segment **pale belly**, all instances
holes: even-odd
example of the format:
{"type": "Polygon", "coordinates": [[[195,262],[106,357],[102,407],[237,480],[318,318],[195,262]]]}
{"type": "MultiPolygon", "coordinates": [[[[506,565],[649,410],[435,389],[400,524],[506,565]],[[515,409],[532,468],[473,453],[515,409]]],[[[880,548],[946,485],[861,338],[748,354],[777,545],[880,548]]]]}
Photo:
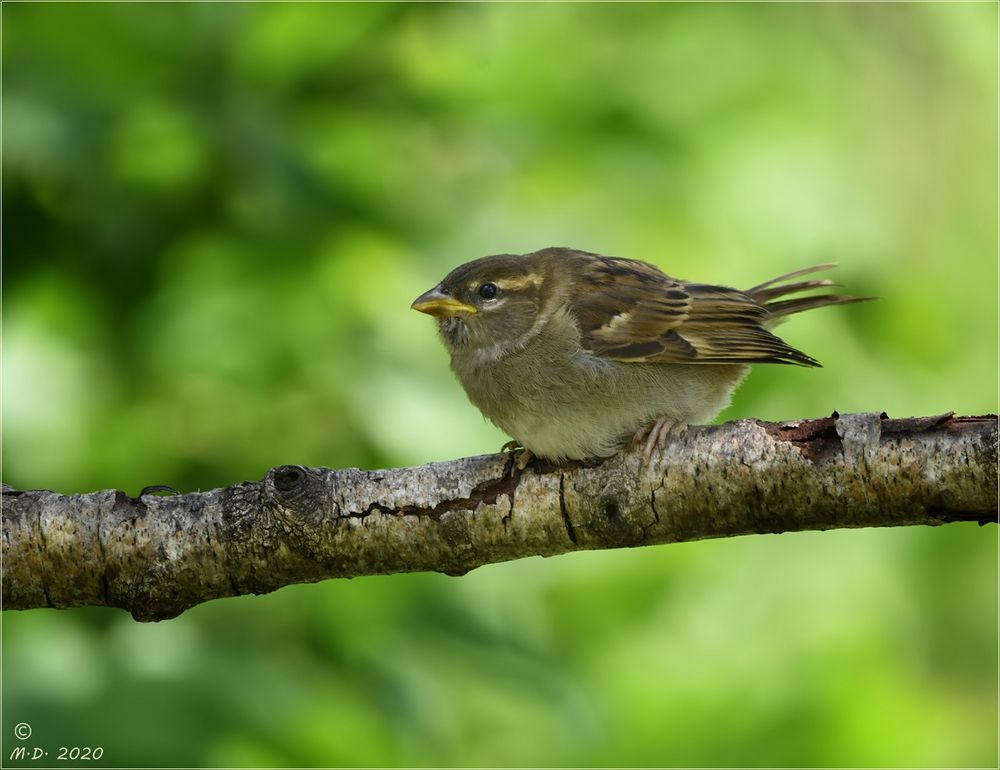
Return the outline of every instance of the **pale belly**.
{"type": "Polygon", "coordinates": [[[615,453],[637,433],[663,417],[687,424],[708,422],[728,405],[731,394],[750,368],[745,365],[714,365],[627,363],[604,360],[578,352],[559,361],[534,355],[459,375],[471,399],[488,418],[535,455],[555,461],[607,456],[615,453]]]}

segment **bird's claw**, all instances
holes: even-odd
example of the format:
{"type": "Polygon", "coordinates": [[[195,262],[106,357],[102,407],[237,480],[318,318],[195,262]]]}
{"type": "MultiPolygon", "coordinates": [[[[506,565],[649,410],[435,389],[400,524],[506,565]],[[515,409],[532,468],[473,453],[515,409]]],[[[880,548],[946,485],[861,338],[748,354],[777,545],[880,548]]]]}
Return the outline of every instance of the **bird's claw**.
{"type": "Polygon", "coordinates": [[[504,472],[504,478],[512,477],[515,471],[522,472],[535,457],[531,450],[524,447],[516,440],[512,440],[505,443],[501,448],[501,452],[508,452],[510,456],[504,472]]]}
{"type": "Polygon", "coordinates": [[[634,445],[643,447],[642,456],[642,467],[645,468],[650,466],[654,453],[658,452],[662,453],[667,441],[671,436],[676,437],[685,432],[687,428],[685,423],[666,417],[660,417],[650,426],[636,434],[633,440],[634,445]]]}

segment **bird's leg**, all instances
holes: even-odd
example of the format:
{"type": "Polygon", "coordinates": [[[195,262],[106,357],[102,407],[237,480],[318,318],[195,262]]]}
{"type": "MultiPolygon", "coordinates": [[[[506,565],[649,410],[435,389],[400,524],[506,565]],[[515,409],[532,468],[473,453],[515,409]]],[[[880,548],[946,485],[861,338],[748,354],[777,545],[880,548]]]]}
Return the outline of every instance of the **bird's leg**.
{"type": "Polygon", "coordinates": [[[638,432],[633,439],[633,446],[643,445],[642,460],[643,467],[649,467],[655,451],[662,451],[670,435],[677,436],[684,432],[687,427],[685,423],[669,417],[660,417],[648,427],[638,432]]]}

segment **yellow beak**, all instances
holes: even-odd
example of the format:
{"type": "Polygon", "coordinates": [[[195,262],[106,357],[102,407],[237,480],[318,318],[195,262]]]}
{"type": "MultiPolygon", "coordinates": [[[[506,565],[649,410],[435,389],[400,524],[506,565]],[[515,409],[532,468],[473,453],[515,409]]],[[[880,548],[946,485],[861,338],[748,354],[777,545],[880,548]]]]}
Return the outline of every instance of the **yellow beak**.
{"type": "Polygon", "coordinates": [[[462,302],[442,292],[440,287],[436,287],[419,296],[411,305],[412,309],[438,317],[448,317],[466,314],[474,314],[479,311],[475,306],[462,302]]]}

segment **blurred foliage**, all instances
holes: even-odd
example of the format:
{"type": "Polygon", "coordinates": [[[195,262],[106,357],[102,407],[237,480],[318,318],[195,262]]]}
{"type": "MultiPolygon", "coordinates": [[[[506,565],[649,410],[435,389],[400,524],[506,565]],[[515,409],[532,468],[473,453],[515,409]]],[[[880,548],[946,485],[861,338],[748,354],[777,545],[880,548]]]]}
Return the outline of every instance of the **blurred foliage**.
{"type": "MultiPolygon", "coordinates": [[[[412,464],[496,450],[505,438],[481,419],[452,377],[430,321],[407,306],[456,263],[484,254],[562,245],[651,260],[680,277],[745,286],[816,261],[839,260],[838,280],[880,302],[807,314],[782,327],[788,341],[824,361],[821,371],[759,366],[723,417],[791,418],[884,408],[894,416],[997,410],[997,6],[988,4],[3,4],[3,479],[16,487],[80,491],[168,483],[185,490],[223,486],[283,463],[372,467],[412,464]]],[[[104,766],[538,765],[997,766],[997,531],[958,524],[939,529],[807,533],[537,559],[483,568],[461,579],[425,574],[338,581],[206,604],[173,621],[141,626],[117,610],[33,611],[3,616],[3,744],[8,755],[14,723],[30,722],[38,746],[104,746],[104,766]]]]}

